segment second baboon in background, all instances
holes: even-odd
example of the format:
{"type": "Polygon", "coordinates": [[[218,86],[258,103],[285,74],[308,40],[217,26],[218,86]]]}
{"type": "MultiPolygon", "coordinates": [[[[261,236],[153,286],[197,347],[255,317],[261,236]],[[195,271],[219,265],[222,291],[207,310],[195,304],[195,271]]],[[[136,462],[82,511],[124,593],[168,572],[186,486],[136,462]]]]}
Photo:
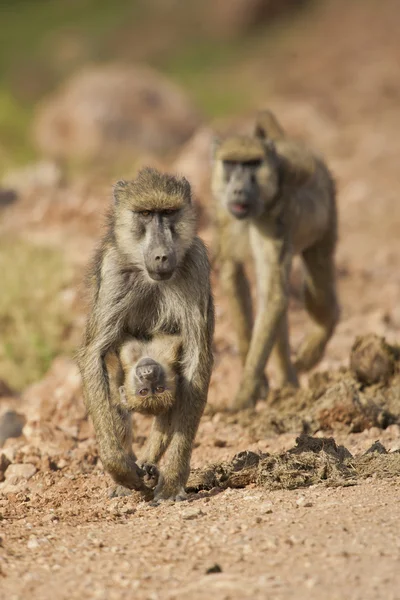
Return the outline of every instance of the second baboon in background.
{"type": "Polygon", "coordinates": [[[298,385],[297,373],[310,369],[321,359],[326,345],[334,330],[339,313],[336,291],[334,255],[337,237],[337,219],[334,181],[323,160],[302,144],[286,137],[282,128],[270,111],[259,113],[253,136],[231,136],[215,144],[212,178],[212,190],[216,201],[217,251],[220,264],[222,284],[231,304],[233,320],[237,329],[240,356],[244,364],[244,371],[239,391],[233,404],[235,409],[253,406],[259,396],[266,364],[273,348],[278,362],[280,383],[298,385]],[[315,328],[303,342],[294,365],[291,361],[287,318],[289,273],[294,253],[301,255],[305,271],[304,294],[306,308],[315,323],[315,328]],[[257,284],[257,315],[253,326],[251,295],[244,268],[249,241],[255,265],[257,284]]]}

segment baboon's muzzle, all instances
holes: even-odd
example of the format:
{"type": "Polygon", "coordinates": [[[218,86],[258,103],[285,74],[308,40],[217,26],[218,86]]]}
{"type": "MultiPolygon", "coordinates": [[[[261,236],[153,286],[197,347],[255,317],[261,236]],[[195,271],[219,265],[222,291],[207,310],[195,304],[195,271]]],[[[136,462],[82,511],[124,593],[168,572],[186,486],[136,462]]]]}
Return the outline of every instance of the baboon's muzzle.
{"type": "Polygon", "coordinates": [[[247,218],[250,214],[255,194],[253,176],[244,171],[242,167],[238,167],[232,178],[227,191],[228,199],[227,208],[233,216],[239,220],[247,218]]]}
{"type": "Polygon", "coordinates": [[[152,280],[159,281],[171,279],[177,265],[177,259],[173,243],[172,235],[170,230],[164,226],[161,220],[154,219],[154,221],[151,225],[150,238],[150,243],[147,249],[145,262],[148,273],[152,280]]]}

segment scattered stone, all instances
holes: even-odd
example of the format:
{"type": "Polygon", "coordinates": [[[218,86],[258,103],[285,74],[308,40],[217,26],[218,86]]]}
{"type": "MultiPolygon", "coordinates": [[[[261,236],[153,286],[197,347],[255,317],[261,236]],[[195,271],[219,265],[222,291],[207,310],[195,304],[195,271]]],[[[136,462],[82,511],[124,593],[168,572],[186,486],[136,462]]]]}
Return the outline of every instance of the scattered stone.
{"type": "Polygon", "coordinates": [[[222,573],[222,569],[218,563],[215,563],[215,564],[207,569],[205,573],[208,575],[209,574],[222,573]]]}
{"type": "Polygon", "coordinates": [[[204,514],[200,508],[189,508],[185,510],[184,510],[181,515],[183,520],[193,520],[199,517],[199,516],[203,516],[204,514]]]}
{"type": "Polygon", "coordinates": [[[380,382],[387,383],[394,372],[396,354],[400,353],[386,343],[385,339],[373,334],[357,337],[351,350],[350,361],[350,366],[357,378],[362,384],[371,385],[380,382]]]}
{"type": "Polygon", "coordinates": [[[296,505],[299,507],[312,507],[313,505],[313,503],[309,501],[308,502],[304,496],[300,496],[296,501],[296,505]]]}
{"type": "Polygon", "coordinates": [[[215,439],[214,441],[214,445],[215,447],[224,448],[227,446],[227,442],[225,440],[219,439],[215,439]]]}
{"type": "Polygon", "coordinates": [[[371,445],[371,447],[366,450],[365,454],[373,453],[376,452],[380,454],[388,454],[388,452],[381,442],[378,440],[371,445]]]}
{"type": "Polygon", "coordinates": [[[37,549],[39,546],[40,545],[38,540],[35,536],[31,536],[27,543],[27,548],[30,549],[37,549]]]}
{"type": "Polygon", "coordinates": [[[264,501],[259,507],[259,509],[261,514],[272,514],[273,512],[273,506],[272,502],[268,501],[264,501]]]}
{"type": "Polygon", "coordinates": [[[6,471],[5,476],[6,481],[12,485],[17,485],[22,479],[29,480],[36,472],[36,468],[33,464],[27,463],[22,464],[12,464],[8,467],[6,471]]]}

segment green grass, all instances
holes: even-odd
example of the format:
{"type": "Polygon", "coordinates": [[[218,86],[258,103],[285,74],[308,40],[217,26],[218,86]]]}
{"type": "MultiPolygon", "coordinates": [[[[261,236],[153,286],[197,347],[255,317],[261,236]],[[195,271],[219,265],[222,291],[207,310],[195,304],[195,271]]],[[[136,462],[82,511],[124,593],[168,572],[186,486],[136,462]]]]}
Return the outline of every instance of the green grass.
{"type": "Polygon", "coordinates": [[[15,164],[24,164],[36,157],[30,136],[30,128],[35,104],[48,94],[62,81],[83,64],[99,61],[116,60],[135,62],[139,48],[139,61],[148,63],[168,76],[188,91],[191,97],[206,117],[213,118],[231,115],[254,107],[261,81],[241,81],[247,60],[265,58],[265,79],[268,80],[268,57],[278,51],[280,40],[293,33],[301,21],[307,22],[309,12],[316,0],[305,10],[270,25],[263,23],[250,34],[232,39],[220,39],[203,25],[202,29],[196,26],[196,17],[207,8],[190,1],[182,4],[179,14],[173,14],[161,0],[116,0],[112,3],[108,0],[4,0],[0,5],[0,154],[2,161],[0,173],[15,164]],[[158,45],[152,42],[159,39],[162,43],[158,45]]]}
{"type": "Polygon", "coordinates": [[[60,254],[55,250],[28,244],[17,240],[3,239],[0,243],[0,262],[1,282],[0,305],[0,378],[5,380],[14,389],[23,389],[26,385],[39,379],[47,370],[56,355],[71,350],[66,334],[70,319],[64,308],[60,295],[67,284],[70,274],[60,254]]]}

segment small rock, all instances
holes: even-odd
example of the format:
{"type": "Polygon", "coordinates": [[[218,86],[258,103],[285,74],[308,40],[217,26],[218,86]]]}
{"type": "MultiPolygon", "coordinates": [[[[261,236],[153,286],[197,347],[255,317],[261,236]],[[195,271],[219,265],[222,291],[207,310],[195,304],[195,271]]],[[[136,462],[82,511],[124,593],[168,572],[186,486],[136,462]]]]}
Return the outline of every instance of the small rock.
{"type": "Polygon", "coordinates": [[[311,507],[313,506],[312,502],[306,500],[306,499],[303,495],[296,500],[296,504],[299,508],[300,506],[305,507],[311,507]]]}
{"type": "Polygon", "coordinates": [[[19,483],[22,479],[29,480],[36,472],[36,468],[33,464],[27,463],[22,464],[11,464],[7,469],[5,474],[5,478],[8,483],[15,485],[19,483]]]}
{"type": "Polygon", "coordinates": [[[394,349],[386,343],[385,339],[372,334],[357,337],[351,350],[350,361],[350,366],[359,381],[363,384],[370,385],[380,382],[388,382],[394,371],[394,349]]]}
{"type": "Polygon", "coordinates": [[[50,523],[58,520],[58,518],[56,514],[54,513],[49,513],[42,518],[42,523],[47,524],[45,523],[50,523]]]}
{"type": "Polygon", "coordinates": [[[128,515],[133,514],[137,511],[136,510],[134,507],[130,506],[124,506],[119,509],[121,514],[128,515]]]}
{"type": "Polygon", "coordinates": [[[272,506],[273,508],[272,502],[268,501],[266,501],[259,506],[259,509],[261,514],[271,514],[273,511],[272,506]]]}
{"type": "Polygon", "coordinates": [[[215,447],[224,448],[227,446],[227,442],[225,440],[219,439],[218,438],[214,440],[214,445],[215,447]]]}
{"type": "Polygon", "coordinates": [[[28,549],[35,549],[39,547],[39,543],[36,537],[32,536],[28,541],[27,546],[28,549]]]}
{"type": "Polygon", "coordinates": [[[215,563],[214,565],[210,567],[206,570],[206,574],[222,573],[222,569],[218,563],[215,563]]]}
{"type": "Polygon", "coordinates": [[[12,463],[14,460],[17,453],[17,448],[14,444],[14,446],[10,446],[3,449],[2,450],[2,455],[3,453],[7,460],[8,458],[9,463],[12,463]]]}
{"type": "Polygon", "coordinates": [[[388,452],[381,442],[377,440],[366,450],[365,454],[369,454],[375,452],[379,454],[388,454],[388,452]]]}
{"type": "Polygon", "coordinates": [[[182,519],[187,520],[193,520],[200,516],[204,515],[204,513],[198,508],[191,508],[184,510],[182,513],[182,519]]]}

